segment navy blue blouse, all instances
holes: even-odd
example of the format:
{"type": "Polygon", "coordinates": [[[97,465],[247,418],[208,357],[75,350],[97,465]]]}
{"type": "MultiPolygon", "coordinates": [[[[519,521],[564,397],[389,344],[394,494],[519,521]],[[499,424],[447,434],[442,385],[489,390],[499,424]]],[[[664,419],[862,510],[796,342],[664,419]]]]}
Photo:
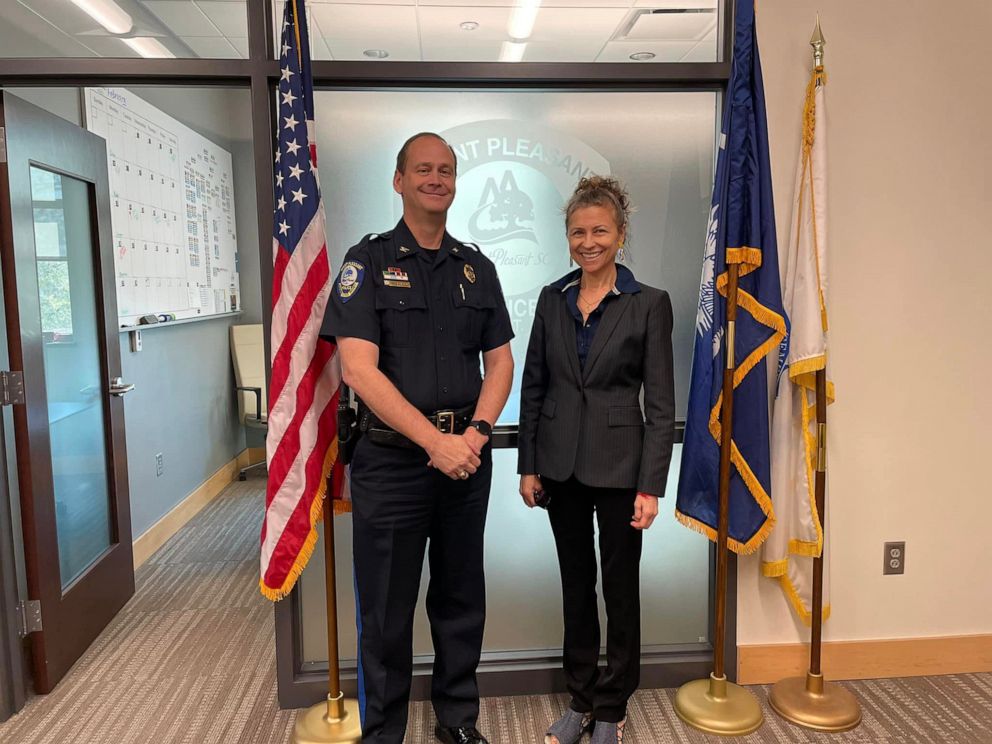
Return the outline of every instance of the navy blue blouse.
{"type": "Polygon", "coordinates": [[[577,349],[580,365],[583,369],[597,329],[607,303],[622,294],[632,294],[640,292],[640,288],[632,273],[627,267],[617,264],[617,275],[614,287],[588,316],[584,323],[578,303],[581,275],[581,268],[571,272],[551,285],[565,293],[567,306],[575,321],[577,349]]]}

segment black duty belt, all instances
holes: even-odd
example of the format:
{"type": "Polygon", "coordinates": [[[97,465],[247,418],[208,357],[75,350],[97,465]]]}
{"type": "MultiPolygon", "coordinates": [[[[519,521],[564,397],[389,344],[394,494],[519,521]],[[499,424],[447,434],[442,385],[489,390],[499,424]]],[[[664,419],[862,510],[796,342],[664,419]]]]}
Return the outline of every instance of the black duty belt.
{"type": "MultiPolygon", "coordinates": [[[[359,415],[359,429],[373,442],[384,445],[416,449],[421,447],[404,435],[394,429],[380,419],[367,406],[361,405],[359,415]]],[[[447,434],[460,434],[468,428],[475,410],[475,404],[456,410],[440,410],[425,416],[440,432],[447,434]]]]}

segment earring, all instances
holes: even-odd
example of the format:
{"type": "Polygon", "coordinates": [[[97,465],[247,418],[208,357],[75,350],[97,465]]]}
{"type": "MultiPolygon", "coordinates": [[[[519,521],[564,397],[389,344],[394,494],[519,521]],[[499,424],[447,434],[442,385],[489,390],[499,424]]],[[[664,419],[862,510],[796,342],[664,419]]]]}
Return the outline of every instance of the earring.
{"type": "Polygon", "coordinates": [[[624,245],[624,241],[620,241],[619,248],[617,256],[620,262],[625,262],[626,252],[624,245]]]}

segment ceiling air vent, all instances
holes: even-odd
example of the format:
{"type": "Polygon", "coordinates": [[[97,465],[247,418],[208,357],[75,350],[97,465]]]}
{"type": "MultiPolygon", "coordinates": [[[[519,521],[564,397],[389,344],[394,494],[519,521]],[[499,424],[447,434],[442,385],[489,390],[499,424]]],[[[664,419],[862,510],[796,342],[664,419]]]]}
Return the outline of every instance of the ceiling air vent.
{"type": "Polygon", "coordinates": [[[626,23],[622,25],[613,40],[618,41],[657,42],[699,41],[716,26],[718,15],[716,7],[670,8],[640,9],[633,12],[626,23]]]}

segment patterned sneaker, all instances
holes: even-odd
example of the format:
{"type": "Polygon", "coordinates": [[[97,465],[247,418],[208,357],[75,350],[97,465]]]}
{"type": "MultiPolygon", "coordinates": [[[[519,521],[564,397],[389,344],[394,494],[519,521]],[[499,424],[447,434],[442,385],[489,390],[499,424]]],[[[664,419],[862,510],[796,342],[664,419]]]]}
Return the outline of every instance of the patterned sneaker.
{"type": "Polygon", "coordinates": [[[625,718],[619,722],[609,722],[595,721],[594,725],[592,738],[590,744],[622,744],[624,736],[624,729],[626,720],[625,718]]]}
{"type": "Polygon", "coordinates": [[[563,716],[549,728],[544,740],[544,744],[577,744],[584,733],[591,728],[592,720],[591,714],[583,714],[568,708],[563,716]]]}

